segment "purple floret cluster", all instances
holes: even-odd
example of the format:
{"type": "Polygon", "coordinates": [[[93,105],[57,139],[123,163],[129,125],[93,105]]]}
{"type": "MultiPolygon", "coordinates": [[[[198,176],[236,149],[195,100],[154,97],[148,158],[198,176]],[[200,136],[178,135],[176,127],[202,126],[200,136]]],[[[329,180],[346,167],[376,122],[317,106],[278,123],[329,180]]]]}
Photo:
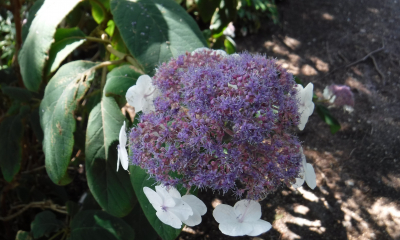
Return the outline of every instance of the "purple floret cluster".
{"type": "Polygon", "coordinates": [[[131,130],[129,137],[132,163],[144,169],[160,183],[175,186],[180,183],[185,187],[209,188],[226,192],[231,189],[239,197],[245,196],[250,199],[258,199],[263,198],[283,184],[290,186],[299,175],[301,163],[299,139],[292,133],[299,122],[295,85],[292,75],[276,63],[275,59],[268,59],[264,56],[245,53],[225,56],[209,49],[201,52],[187,53],[161,65],[153,78],[153,83],[162,93],[154,102],[156,111],[141,116],[140,124],[131,130]]]}

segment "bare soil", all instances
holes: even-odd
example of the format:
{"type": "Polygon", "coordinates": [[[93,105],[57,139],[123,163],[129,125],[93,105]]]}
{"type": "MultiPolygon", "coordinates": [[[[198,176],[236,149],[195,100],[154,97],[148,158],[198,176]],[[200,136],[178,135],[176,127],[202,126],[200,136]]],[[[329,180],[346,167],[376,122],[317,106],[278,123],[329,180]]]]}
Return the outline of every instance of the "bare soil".
{"type": "MultiPolygon", "coordinates": [[[[262,219],[271,222],[273,227],[270,231],[257,237],[236,237],[235,239],[339,239],[400,239],[400,104],[399,100],[400,86],[400,2],[396,0],[340,0],[334,1],[306,0],[286,0],[278,3],[281,25],[274,25],[266,20],[257,35],[236,38],[238,51],[244,51],[264,53],[271,57],[276,57],[288,70],[302,79],[304,83],[312,82],[319,96],[328,84],[346,84],[350,86],[355,96],[355,111],[349,114],[341,109],[331,109],[332,113],[340,121],[342,129],[332,136],[327,125],[315,114],[311,116],[304,131],[297,133],[302,141],[307,161],[313,164],[317,175],[317,186],[313,191],[305,185],[298,191],[285,187],[261,202],[263,210],[262,219]]],[[[200,193],[200,198],[206,201],[209,210],[203,219],[203,224],[193,228],[185,228],[179,239],[233,239],[222,234],[212,216],[213,205],[218,202],[233,205],[237,200],[228,194],[223,196],[209,191],[200,193]]]]}

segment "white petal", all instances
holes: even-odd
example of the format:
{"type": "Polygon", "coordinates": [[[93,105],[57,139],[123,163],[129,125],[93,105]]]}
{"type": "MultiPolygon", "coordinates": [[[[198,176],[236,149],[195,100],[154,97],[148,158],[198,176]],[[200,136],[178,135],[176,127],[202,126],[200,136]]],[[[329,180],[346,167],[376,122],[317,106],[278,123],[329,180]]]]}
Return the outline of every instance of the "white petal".
{"type": "Polygon", "coordinates": [[[181,197],[181,195],[177,189],[173,187],[169,187],[169,189],[167,190],[171,197],[180,199],[181,197]]]}
{"type": "Polygon", "coordinates": [[[331,98],[333,94],[329,87],[327,85],[323,91],[323,98],[327,100],[331,99],[331,98]]]}
{"type": "Polygon", "coordinates": [[[224,204],[220,204],[214,209],[213,214],[213,215],[215,219],[218,223],[228,223],[237,222],[237,217],[234,211],[234,208],[231,206],[224,204]]]}
{"type": "Polygon", "coordinates": [[[248,223],[244,222],[242,223],[236,222],[232,222],[230,223],[223,223],[219,224],[219,228],[223,234],[230,236],[241,236],[246,235],[251,232],[253,231],[252,223],[248,223]]]}
{"type": "Polygon", "coordinates": [[[166,207],[174,207],[176,204],[174,200],[167,191],[166,189],[161,186],[156,186],[155,188],[158,195],[161,197],[162,201],[162,205],[166,207]]]}
{"type": "Polygon", "coordinates": [[[308,83],[306,87],[305,87],[303,91],[304,91],[303,97],[304,95],[304,101],[307,103],[311,101],[312,103],[313,93],[313,85],[312,83],[308,83]]]}
{"type": "MultiPolygon", "coordinates": [[[[296,181],[292,186],[296,189],[300,187],[304,184],[305,179],[303,178],[295,178],[296,181]]],[[[303,175],[304,177],[304,174],[303,175]]]]}
{"type": "Polygon", "coordinates": [[[136,86],[137,86],[139,91],[145,93],[143,94],[148,94],[148,93],[153,91],[154,85],[152,84],[152,80],[150,76],[146,75],[142,75],[137,79],[136,86]]]}
{"type": "Polygon", "coordinates": [[[245,200],[238,201],[234,206],[234,212],[238,219],[240,219],[245,222],[250,222],[255,221],[260,219],[262,214],[261,211],[261,205],[257,202],[253,200],[243,199],[245,200]]]}
{"type": "Polygon", "coordinates": [[[118,150],[118,155],[121,161],[121,164],[124,170],[127,170],[129,165],[128,154],[126,149],[124,146],[123,149],[120,145],[120,148],[118,150]]]}
{"type": "Polygon", "coordinates": [[[195,53],[201,53],[209,51],[211,49],[204,47],[200,47],[202,48],[198,48],[191,52],[193,53],[191,53],[192,57],[195,53]]]}
{"type": "Polygon", "coordinates": [[[228,82],[228,87],[231,87],[235,89],[238,89],[237,85],[233,85],[229,83],[228,82]]]}
{"type": "Polygon", "coordinates": [[[202,220],[201,215],[196,212],[194,212],[192,216],[189,216],[187,220],[182,220],[183,223],[191,227],[195,226],[200,224],[202,220]]]}
{"type": "Polygon", "coordinates": [[[178,217],[181,221],[186,220],[190,217],[189,216],[193,215],[193,211],[189,205],[185,202],[180,199],[174,198],[174,200],[176,204],[174,207],[169,207],[168,206],[167,211],[172,213],[178,217]]]}
{"type": "Polygon", "coordinates": [[[255,221],[257,222],[252,222],[253,229],[254,230],[248,233],[247,234],[247,235],[252,236],[257,236],[261,234],[270,230],[272,226],[269,222],[265,221],[260,219],[261,220],[255,221]]]}
{"type": "Polygon", "coordinates": [[[305,171],[305,176],[307,185],[312,189],[314,189],[316,186],[316,175],[313,166],[311,164],[307,163],[305,171]]]}
{"type": "Polygon", "coordinates": [[[229,56],[228,55],[225,51],[221,50],[213,50],[213,51],[215,55],[219,55],[223,57],[229,56]]]}
{"type": "Polygon", "coordinates": [[[122,126],[120,130],[119,137],[119,143],[121,147],[122,145],[122,148],[125,148],[127,140],[126,128],[125,121],[124,121],[122,126]]]}
{"type": "Polygon", "coordinates": [[[167,225],[174,227],[172,228],[180,229],[182,224],[182,223],[179,218],[172,213],[167,211],[161,211],[163,210],[155,212],[157,216],[160,220],[160,221],[167,225]]]}
{"type": "Polygon", "coordinates": [[[200,199],[193,195],[184,195],[182,198],[183,202],[184,201],[192,208],[193,212],[197,212],[198,214],[203,215],[207,212],[207,208],[203,201],[200,200],[200,199]]]}
{"type": "Polygon", "coordinates": [[[147,187],[145,187],[144,186],[143,191],[151,204],[152,204],[156,211],[162,211],[161,207],[163,204],[163,199],[153,190],[147,187]]]}
{"type": "Polygon", "coordinates": [[[309,117],[309,115],[303,111],[303,113],[301,113],[299,125],[298,126],[299,130],[304,130],[304,129],[309,117]]]}
{"type": "Polygon", "coordinates": [[[118,173],[120,161],[120,149],[119,151],[120,146],[118,146],[118,151],[117,149],[118,153],[117,162],[117,168],[116,170],[118,173]]]}
{"type": "Polygon", "coordinates": [[[137,85],[134,86],[130,87],[127,91],[126,95],[126,99],[129,104],[135,108],[135,112],[143,111],[142,110],[144,98],[144,92],[141,92],[137,85]]]}

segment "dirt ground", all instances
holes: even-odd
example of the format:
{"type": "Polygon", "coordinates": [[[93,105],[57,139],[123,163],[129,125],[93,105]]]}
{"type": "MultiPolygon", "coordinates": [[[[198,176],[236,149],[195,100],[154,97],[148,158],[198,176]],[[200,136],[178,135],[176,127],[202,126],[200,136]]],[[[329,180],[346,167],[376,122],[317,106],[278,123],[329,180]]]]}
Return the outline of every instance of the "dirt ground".
{"type": "MultiPolygon", "coordinates": [[[[236,38],[239,51],[259,52],[278,59],[291,72],[301,78],[304,83],[312,82],[319,96],[328,84],[346,84],[350,86],[355,96],[355,109],[351,114],[339,109],[331,109],[343,128],[333,136],[328,127],[315,113],[310,119],[304,131],[298,134],[303,143],[306,160],[314,165],[317,177],[317,187],[313,190],[304,185],[298,192],[285,187],[261,202],[263,210],[262,219],[272,223],[274,228],[258,237],[238,237],[234,239],[340,239],[400,239],[400,104],[398,100],[400,91],[400,2],[396,0],[340,0],[334,1],[306,0],[287,0],[278,2],[281,24],[278,26],[266,21],[256,35],[236,38]]],[[[219,202],[232,205],[237,201],[228,194],[223,196],[208,191],[200,193],[200,198],[206,201],[209,210],[203,219],[203,224],[193,228],[185,228],[179,239],[233,239],[222,234],[212,216],[213,205],[219,202]]]]}

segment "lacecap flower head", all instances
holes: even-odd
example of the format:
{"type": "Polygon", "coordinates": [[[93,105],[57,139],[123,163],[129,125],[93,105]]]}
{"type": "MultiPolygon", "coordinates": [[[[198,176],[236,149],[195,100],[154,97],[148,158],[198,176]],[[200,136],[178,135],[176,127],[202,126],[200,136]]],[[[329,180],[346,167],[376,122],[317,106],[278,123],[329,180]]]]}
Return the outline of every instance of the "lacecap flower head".
{"type": "Polygon", "coordinates": [[[262,55],[245,53],[229,55],[207,49],[203,49],[191,53],[187,53],[160,65],[151,81],[153,88],[141,97],[158,92],[153,102],[152,111],[144,112],[137,127],[132,129],[129,136],[131,154],[130,161],[144,169],[159,182],[167,186],[174,186],[181,184],[186,187],[210,188],[223,191],[233,190],[238,197],[245,196],[250,199],[260,199],[283,184],[290,186],[296,181],[302,168],[302,163],[299,140],[294,133],[301,120],[300,103],[306,103],[308,117],[312,112],[308,99],[301,102],[300,91],[292,76],[273,59],[268,59],[262,55]]]}

